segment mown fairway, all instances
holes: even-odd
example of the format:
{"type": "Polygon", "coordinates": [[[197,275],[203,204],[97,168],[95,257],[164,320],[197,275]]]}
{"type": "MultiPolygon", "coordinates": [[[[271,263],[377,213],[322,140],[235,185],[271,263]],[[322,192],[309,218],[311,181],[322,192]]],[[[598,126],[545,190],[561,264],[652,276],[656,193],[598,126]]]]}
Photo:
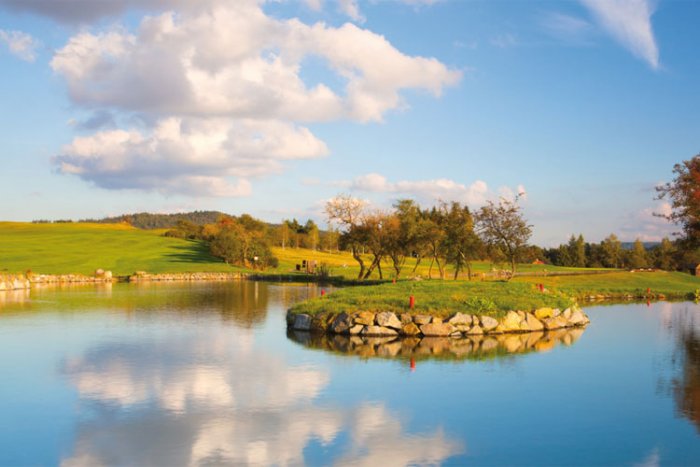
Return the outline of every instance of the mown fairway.
{"type": "Polygon", "coordinates": [[[163,237],[161,231],[147,231],[120,224],[84,224],[80,223],[52,224],[41,224],[0,222],[0,271],[16,273],[31,270],[36,273],[55,274],[77,273],[92,274],[99,268],[110,270],[116,275],[127,275],[139,270],[155,273],[164,272],[207,272],[230,271],[235,269],[209,254],[207,246],[199,242],[163,237]]]}

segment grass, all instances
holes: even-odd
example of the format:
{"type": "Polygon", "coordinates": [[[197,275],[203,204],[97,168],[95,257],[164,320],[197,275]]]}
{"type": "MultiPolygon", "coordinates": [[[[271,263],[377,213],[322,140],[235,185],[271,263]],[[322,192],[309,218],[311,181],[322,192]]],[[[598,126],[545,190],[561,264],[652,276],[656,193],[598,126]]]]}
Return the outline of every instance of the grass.
{"type": "Polygon", "coordinates": [[[564,309],[573,303],[572,299],[560,292],[540,293],[533,284],[505,282],[425,281],[402,281],[395,284],[390,283],[374,286],[345,288],[322,297],[309,300],[296,304],[291,309],[292,313],[302,313],[315,314],[323,312],[336,313],[362,311],[389,311],[400,313],[428,314],[445,317],[457,312],[474,314],[500,316],[510,310],[532,311],[539,308],[548,307],[564,309]],[[415,306],[413,310],[408,308],[410,295],[415,296],[415,306]]]}
{"type": "Polygon", "coordinates": [[[141,269],[152,273],[177,272],[213,272],[234,271],[235,269],[209,254],[207,246],[199,242],[163,237],[161,231],[147,231],[120,224],[89,224],[85,223],[43,224],[0,222],[0,237],[2,241],[0,252],[0,272],[20,273],[31,269],[34,273],[51,274],[93,274],[96,269],[110,270],[116,275],[126,275],[141,269]]]}
{"type": "Polygon", "coordinates": [[[647,289],[650,289],[652,296],[664,295],[669,298],[692,298],[695,290],[700,288],[700,278],[683,273],[658,271],[659,272],[614,272],[607,274],[599,274],[572,276],[535,277],[517,277],[513,281],[530,284],[543,283],[547,288],[557,290],[578,297],[584,297],[594,295],[603,295],[615,297],[630,295],[638,298],[647,296],[647,289]]]}

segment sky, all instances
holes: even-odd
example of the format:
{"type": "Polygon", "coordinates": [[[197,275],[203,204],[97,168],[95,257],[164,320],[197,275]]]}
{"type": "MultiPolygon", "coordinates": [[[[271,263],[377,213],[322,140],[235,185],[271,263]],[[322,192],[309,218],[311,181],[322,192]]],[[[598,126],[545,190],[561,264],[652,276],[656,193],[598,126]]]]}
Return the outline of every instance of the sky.
{"type": "Polygon", "coordinates": [[[669,213],[670,205],[655,199],[655,186],[671,180],[673,165],[700,153],[700,95],[697,77],[700,73],[700,2],[661,0],[489,1],[441,0],[0,0],[0,220],[83,219],[146,211],[164,213],[214,209],[233,214],[248,213],[273,223],[290,217],[324,223],[323,205],[340,192],[366,200],[373,209],[390,209],[397,199],[413,198],[426,208],[440,201],[459,201],[477,209],[489,200],[519,195],[525,217],[533,226],[533,244],[556,246],[575,234],[596,242],[613,233],[623,240],[657,241],[677,230],[653,213],[669,213]]]}

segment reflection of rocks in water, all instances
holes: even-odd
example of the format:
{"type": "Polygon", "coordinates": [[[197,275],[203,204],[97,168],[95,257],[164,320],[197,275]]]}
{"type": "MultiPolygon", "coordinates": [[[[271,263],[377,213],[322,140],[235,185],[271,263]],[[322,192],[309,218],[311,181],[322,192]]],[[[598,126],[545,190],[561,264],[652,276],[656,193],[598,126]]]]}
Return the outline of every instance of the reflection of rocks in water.
{"type": "Polygon", "coordinates": [[[30,295],[30,289],[19,289],[15,290],[10,290],[0,291],[0,310],[7,306],[12,305],[19,305],[20,307],[24,305],[29,301],[30,295]]]}
{"type": "Polygon", "coordinates": [[[584,328],[572,328],[541,332],[534,332],[519,334],[502,334],[464,337],[460,338],[426,337],[422,338],[416,337],[372,337],[323,334],[289,330],[287,334],[290,339],[307,347],[320,349],[367,358],[371,357],[400,358],[485,359],[516,354],[547,351],[559,345],[572,345],[584,333],[584,328]]]}
{"type": "Polygon", "coordinates": [[[694,315],[687,311],[674,320],[673,325],[677,330],[677,351],[682,374],[673,381],[673,391],[678,409],[682,415],[692,421],[700,432],[700,323],[697,319],[699,314],[694,315]]]}

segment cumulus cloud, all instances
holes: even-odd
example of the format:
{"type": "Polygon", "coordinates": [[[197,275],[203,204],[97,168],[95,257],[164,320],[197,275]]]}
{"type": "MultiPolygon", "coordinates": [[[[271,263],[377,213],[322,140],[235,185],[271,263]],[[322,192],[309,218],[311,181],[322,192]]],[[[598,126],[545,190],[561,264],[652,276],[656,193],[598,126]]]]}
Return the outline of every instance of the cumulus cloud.
{"type": "Polygon", "coordinates": [[[121,129],[101,131],[89,136],[75,138],[53,161],[61,173],[75,175],[100,187],[110,189],[156,189],[165,194],[175,194],[232,197],[249,195],[251,191],[249,178],[281,171],[283,161],[321,157],[327,153],[326,145],[305,128],[277,121],[256,121],[250,120],[168,118],[160,121],[151,132],[121,129]],[[237,184],[229,183],[231,176],[237,178],[237,184]]]}
{"type": "Polygon", "coordinates": [[[36,58],[36,50],[42,44],[30,35],[24,32],[14,30],[10,31],[0,29],[0,43],[4,43],[10,53],[27,62],[34,62],[36,58]]]}
{"type": "MultiPolygon", "coordinates": [[[[349,23],[334,28],[323,23],[308,25],[296,19],[279,19],[266,15],[259,0],[195,3],[153,0],[145,6],[184,5],[182,9],[145,17],[134,31],[117,27],[101,31],[81,30],[56,52],[50,64],[55,73],[64,79],[73,102],[100,115],[134,115],[147,122],[156,122],[152,130],[118,129],[76,139],[53,160],[60,172],[74,174],[105,188],[157,189],[166,193],[197,193],[222,196],[241,196],[250,193],[249,177],[279,172],[283,167],[280,161],[321,157],[329,151],[302,123],[347,120],[362,122],[381,122],[387,112],[408,107],[401,94],[404,89],[421,89],[439,97],[445,87],[457,84],[463,74],[432,58],[405,55],[382,36],[349,23]],[[335,78],[332,85],[321,82],[309,84],[302,77],[307,58],[319,58],[335,78]],[[232,186],[225,177],[238,177],[238,183],[232,186]]],[[[130,2],[119,2],[124,9],[130,2]]]]}
{"type": "Polygon", "coordinates": [[[659,52],[651,22],[651,18],[654,12],[654,5],[652,0],[579,0],[590,12],[603,29],[609,33],[613,38],[634,55],[647,62],[652,69],[659,69],[659,52]]]}
{"type": "MultiPolygon", "coordinates": [[[[449,201],[457,201],[474,206],[482,205],[486,200],[495,196],[489,189],[485,181],[478,180],[469,185],[462,184],[449,179],[440,179],[390,182],[384,175],[376,173],[370,173],[357,177],[350,181],[335,182],[336,185],[356,191],[375,193],[390,193],[415,197],[425,202],[434,202],[438,200],[449,201]]],[[[515,197],[515,190],[502,186],[499,190],[499,195],[511,198],[515,197]]],[[[525,189],[523,185],[519,185],[516,189],[518,194],[525,195],[525,189]]]]}
{"type": "Polygon", "coordinates": [[[129,111],[229,116],[240,118],[277,118],[298,121],[325,121],[343,119],[362,121],[381,121],[385,112],[404,106],[399,91],[410,88],[425,89],[439,97],[445,86],[457,84],[462,72],[450,69],[435,59],[407,56],[396,49],[382,36],[348,23],[336,29],[320,23],[310,26],[295,20],[282,21],[267,16],[255,2],[241,1],[191,17],[184,17],[169,13],[144,19],[136,33],[116,30],[96,34],[85,32],[76,35],[56,54],[51,63],[53,70],[66,80],[71,96],[76,103],[87,106],[107,106],[129,111]],[[321,57],[333,73],[345,80],[345,87],[341,93],[322,83],[308,87],[300,76],[303,59],[309,56],[321,57]]]}

